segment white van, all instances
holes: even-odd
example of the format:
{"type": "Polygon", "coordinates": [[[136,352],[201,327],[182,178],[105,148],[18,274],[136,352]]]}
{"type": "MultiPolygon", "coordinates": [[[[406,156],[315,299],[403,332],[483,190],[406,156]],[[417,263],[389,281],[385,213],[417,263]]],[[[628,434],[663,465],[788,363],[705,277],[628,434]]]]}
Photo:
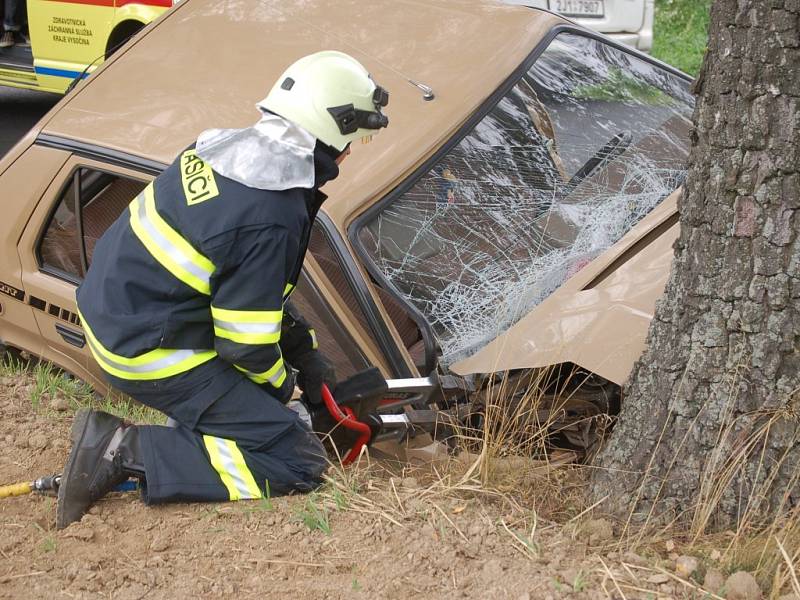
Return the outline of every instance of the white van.
{"type": "Polygon", "coordinates": [[[569,18],[586,27],[605,34],[614,39],[646,52],[651,51],[653,39],[654,0],[504,0],[508,3],[547,9],[569,18]]]}

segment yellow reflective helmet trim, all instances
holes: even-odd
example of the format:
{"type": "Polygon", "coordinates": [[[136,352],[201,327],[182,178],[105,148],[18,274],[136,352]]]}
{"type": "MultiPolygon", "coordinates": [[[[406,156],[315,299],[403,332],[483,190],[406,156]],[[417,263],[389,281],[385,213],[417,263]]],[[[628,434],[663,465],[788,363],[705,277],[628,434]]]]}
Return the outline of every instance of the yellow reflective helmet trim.
{"type": "Polygon", "coordinates": [[[215,357],[217,353],[213,350],[165,349],[155,349],[136,357],[125,357],[114,353],[105,348],[95,336],[83,315],[78,311],[85,332],[90,350],[95,359],[103,370],[116,377],[128,380],[151,380],[165,378],[185,372],[215,357]]]}
{"type": "Polygon", "coordinates": [[[251,499],[264,497],[245,461],[241,452],[233,440],[203,435],[203,440],[212,465],[219,475],[223,484],[228,491],[230,500],[251,499]]]}
{"type": "Polygon", "coordinates": [[[130,203],[130,224],[135,234],[152,256],[171,274],[200,293],[210,296],[210,278],[215,269],[214,263],[198,252],[157,213],[153,191],[153,184],[151,183],[130,203]]]}
{"type": "Polygon", "coordinates": [[[238,365],[233,365],[239,370],[247,375],[254,383],[263,384],[268,382],[274,387],[279,389],[283,384],[286,379],[286,371],[283,359],[281,356],[271,368],[266,371],[259,373],[252,372],[238,365]]]}
{"type": "Polygon", "coordinates": [[[215,336],[243,344],[271,344],[278,343],[280,339],[282,318],[283,314],[282,310],[272,311],[246,310],[232,310],[218,308],[212,305],[211,312],[213,318],[215,336]]]}

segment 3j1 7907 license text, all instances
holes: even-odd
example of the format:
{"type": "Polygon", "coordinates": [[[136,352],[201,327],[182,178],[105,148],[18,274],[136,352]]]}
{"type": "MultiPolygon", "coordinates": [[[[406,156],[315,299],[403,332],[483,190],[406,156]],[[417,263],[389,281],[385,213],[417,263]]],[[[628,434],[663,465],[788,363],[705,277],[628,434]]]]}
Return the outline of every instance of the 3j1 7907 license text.
{"type": "Polygon", "coordinates": [[[549,5],[550,9],[561,14],[566,16],[587,17],[593,17],[600,18],[604,16],[604,0],[549,0],[549,5]]]}

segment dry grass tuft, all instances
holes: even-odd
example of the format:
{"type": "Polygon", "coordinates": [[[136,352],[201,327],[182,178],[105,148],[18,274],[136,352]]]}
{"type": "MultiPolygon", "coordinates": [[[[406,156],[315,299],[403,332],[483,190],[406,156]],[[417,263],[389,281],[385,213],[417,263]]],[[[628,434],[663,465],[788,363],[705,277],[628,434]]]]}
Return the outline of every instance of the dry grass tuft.
{"type": "MultiPolygon", "coordinates": [[[[543,371],[524,377],[502,377],[491,381],[477,403],[481,409],[481,418],[474,427],[456,431],[454,452],[445,458],[421,465],[376,458],[366,450],[353,465],[343,468],[338,458],[328,471],[327,479],[318,496],[327,510],[345,509],[380,519],[397,527],[407,527],[410,520],[421,519],[429,522],[435,531],[448,532],[467,543],[469,538],[460,515],[469,506],[492,507],[491,513],[505,515],[498,520],[484,525],[491,527],[521,555],[531,559],[540,558],[542,537],[561,530],[564,523],[574,527],[598,507],[585,504],[583,467],[577,464],[577,452],[554,449],[551,440],[564,424],[565,405],[576,397],[573,386],[557,385],[554,372],[543,371]]],[[[483,511],[469,510],[470,517],[480,522],[483,511]]],[[[573,418],[568,424],[574,431],[581,420],[573,418]]]]}
{"type": "Polygon", "coordinates": [[[456,437],[460,461],[470,466],[467,472],[484,488],[515,495],[520,501],[551,518],[568,520],[585,508],[582,469],[578,462],[585,452],[557,448],[553,439],[580,441],[583,436],[588,441],[591,436],[598,435],[598,423],[605,425],[607,417],[581,393],[581,386],[587,375],[574,369],[564,373],[557,368],[532,371],[521,375],[506,374],[491,376],[479,398],[473,399],[473,404],[479,409],[481,417],[473,428],[460,431],[456,437]]]}

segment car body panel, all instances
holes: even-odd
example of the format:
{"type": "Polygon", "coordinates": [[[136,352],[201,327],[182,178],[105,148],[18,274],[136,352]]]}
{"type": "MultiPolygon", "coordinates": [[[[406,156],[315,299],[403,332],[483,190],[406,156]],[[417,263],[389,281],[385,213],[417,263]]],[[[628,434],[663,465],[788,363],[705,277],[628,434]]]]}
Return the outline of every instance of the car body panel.
{"type": "Polygon", "coordinates": [[[33,209],[52,181],[52,176],[61,168],[69,156],[65,152],[41,147],[30,147],[14,162],[13,167],[0,172],[0,205],[5,216],[2,222],[2,250],[0,254],[0,320],[0,342],[9,342],[36,355],[45,355],[45,344],[34,315],[35,311],[25,290],[23,268],[17,247],[31,218],[33,209]],[[48,177],[41,174],[53,174],[48,177]]]}

